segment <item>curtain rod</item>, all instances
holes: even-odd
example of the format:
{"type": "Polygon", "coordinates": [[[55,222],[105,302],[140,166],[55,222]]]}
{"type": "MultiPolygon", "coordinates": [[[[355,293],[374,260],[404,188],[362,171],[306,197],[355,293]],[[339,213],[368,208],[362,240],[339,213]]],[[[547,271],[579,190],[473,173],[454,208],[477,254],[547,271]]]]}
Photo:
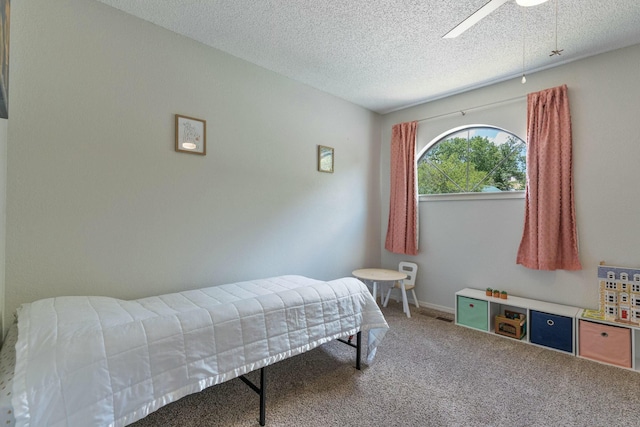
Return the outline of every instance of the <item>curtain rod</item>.
{"type": "Polygon", "coordinates": [[[433,116],[417,120],[416,121],[417,123],[438,118],[459,113],[466,116],[466,112],[469,111],[495,105],[514,101],[522,99],[526,99],[527,95],[523,95],[521,96],[515,97],[503,100],[472,107],[466,109],[454,111],[433,116]]]}

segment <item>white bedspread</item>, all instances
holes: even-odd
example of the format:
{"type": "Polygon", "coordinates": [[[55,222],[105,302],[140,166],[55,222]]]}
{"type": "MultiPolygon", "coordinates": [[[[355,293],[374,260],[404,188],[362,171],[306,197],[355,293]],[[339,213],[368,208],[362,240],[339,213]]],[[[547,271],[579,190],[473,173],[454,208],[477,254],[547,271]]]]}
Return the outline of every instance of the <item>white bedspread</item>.
{"type": "Polygon", "coordinates": [[[385,319],[364,284],[353,277],[324,282],[299,276],[281,276],[129,301],[103,297],[57,297],[22,305],[18,312],[18,337],[12,402],[17,426],[124,426],[142,418],[161,407],[184,396],[311,349],[330,340],[351,335],[359,331],[368,331],[367,362],[371,362],[378,344],[388,328],[385,319]]]}

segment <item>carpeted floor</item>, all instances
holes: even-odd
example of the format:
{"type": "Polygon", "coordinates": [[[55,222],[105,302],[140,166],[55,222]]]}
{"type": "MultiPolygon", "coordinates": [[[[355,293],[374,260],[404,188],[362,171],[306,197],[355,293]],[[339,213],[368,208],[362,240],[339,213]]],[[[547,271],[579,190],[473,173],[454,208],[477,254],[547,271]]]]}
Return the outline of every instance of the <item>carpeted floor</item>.
{"type": "MultiPolygon", "coordinates": [[[[411,320],[404,315],[400,304],[392,302],[383,311],[390,327],[373,363],[359,371],[354,369],[355,351],[340,342],[332,342],[306,353],[278,363],[267,370],[267,426],[302,426],[306,427],[345,426],[506,426],[640,426],[640,374],[590,361],[505,338],[464,328],[441,319],[452,319],[452,315],[413,307],[411,320]]],[[[159,410],[133,425],[137,427],[169,427],[258,426],[258,396],[239,380],[235,379],[182,399],[159,410]]]]}

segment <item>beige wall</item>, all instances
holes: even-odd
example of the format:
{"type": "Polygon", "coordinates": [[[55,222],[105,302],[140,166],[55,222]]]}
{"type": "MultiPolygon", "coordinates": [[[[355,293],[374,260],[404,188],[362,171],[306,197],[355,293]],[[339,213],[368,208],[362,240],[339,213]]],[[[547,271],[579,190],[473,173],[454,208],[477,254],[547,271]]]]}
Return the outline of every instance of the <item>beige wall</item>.
{"type": "MultiPolygon", "coordinates": [[[[381,158],[381,176],[388,176],[390,129],[393,124],[463,110],[471,107],[524,96],[528,93],[564,84],[568,84],[572,119],[576,211],[581,261],[585,270],[577,272],[558,271],[550,272],[530,270],[514,263],[522,232],[524,217],[524,199],[420,202],[420,254],[415,257],[401,257],[383,250],[382,263],[387,266],[395,266],[400,259],[411,259],[419,264],[416,292],[419,300],[437,307],[453,309],[455,292],[465,287],[496,287],[520,296],[597,309],[597,264],[603,260],[612,265],[640,267],[640,228],[637,224],[640,213],[640,191],[638,187],[638,160],[640,156],[640,139],[638,131],[638,111],[640,88],[637,82],[640,59],[640,45],[603,54],[530,75],[525,86],[516,79],[384,116],[381,158]]],[[[445,128],[475,123],[498,124],[523,137],[526,126],[525,105],[523,100],[471,112],[464,116],[458,114],[439,120],[426,121],[419,125],[418,135],[429,134],[435,136],[445,128]],[[512,116],[515,110],[522,111],[520,115],[512,116]]],[[[389,192],[388,179],[382,178],[382,238],[385,234],[389,192]]]]}
{"type": "MultiPolygon", "coordinates": [[[[640,158],[636,113],[640,87],[636,84],[640,45],[529,75],[525,86],[517,79],[379,117],[375,114],[122,13],[97,2],[32,0],[12,4],[11,117],[1,144],[8,145],[6,204],[6,320],[20,303],[54,295],[95,294],[131,298],[278,274],[299,273],[323,279],[348,275],[353,268],[381,263],[392,268],[403,258],[419,262],[417,297],[431,306],[452,309],[455,291],[467,286],[504,288],[517,295],[577,305],[596,306],[596,264],[601,260],[625,266],[640,266],[638,254],[640,202],[634,159],[640,158]],[[583,272],[537,272],[514,264],[523,220],[523,199],[495,201],[421,202],[421,255],[404,258],[382,250],[388,214],[389,149],[390,129],[394,123],[419,119],[515,97],[565,83],[569,86],[573,121],[577,216],[583,272]],[[173,149],[173,115],[177,113],[202,118],[208,123],[208,153],[206,157],[177,153],[173,149]],[[336,147],[336,171],[333,175],[315,172],[317,144],[336,147]]],[[[421,124],[421,144],[442,127],[496,121],[522,136],[525,118],[507,113],[495,118],[490,110],[421,124]]],[[[517,101],[508,108],[523,109],[517,101]]]]}
{"type": "Polygon", "coordinates": [[[34,0],[12,4],[11,115],[8,137],[6,313],[11,313],[22,303],[56,295],[93,294],[132,298],[273,275],[301,274],[325,280],[348,275],[355,268],[380,262],[379,174],[380,131],[378,115],[135,18],[97,2],[78,0],[34,0]],[[207,120],[207,156],[174,152],[174,117],[176,113],[207,120]],[[316,148],[318,144],[335,147],[335,174],[316,172],[316,148]]]}

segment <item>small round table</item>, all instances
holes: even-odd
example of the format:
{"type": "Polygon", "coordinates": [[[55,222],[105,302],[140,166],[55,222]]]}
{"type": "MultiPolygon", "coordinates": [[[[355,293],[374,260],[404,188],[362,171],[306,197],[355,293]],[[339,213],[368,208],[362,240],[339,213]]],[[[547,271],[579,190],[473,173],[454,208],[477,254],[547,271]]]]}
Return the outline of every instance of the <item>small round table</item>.
{"type": "MultiPolygon", "coordinates": [[[[376,300],[377,294],[378,283],[395,282],[407,278],[407,274],[401,272],[397,270],[384,269],[380,268],[365,268],[363,269],[358,269],[351,272],[353,276],[359,279],[372,282],[373,292],[372,292],[374,300],[376,300]]],[[[383,298],[381,289],[381,304],[383,298]]]]}

